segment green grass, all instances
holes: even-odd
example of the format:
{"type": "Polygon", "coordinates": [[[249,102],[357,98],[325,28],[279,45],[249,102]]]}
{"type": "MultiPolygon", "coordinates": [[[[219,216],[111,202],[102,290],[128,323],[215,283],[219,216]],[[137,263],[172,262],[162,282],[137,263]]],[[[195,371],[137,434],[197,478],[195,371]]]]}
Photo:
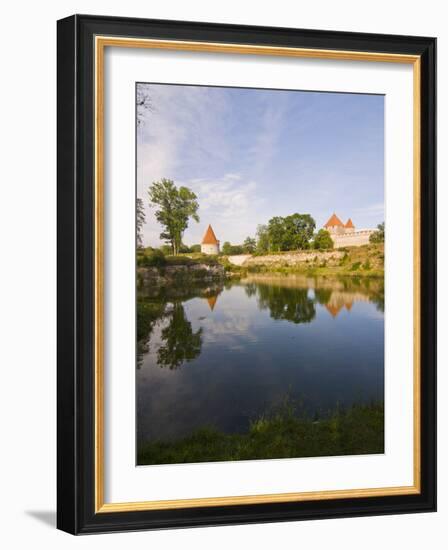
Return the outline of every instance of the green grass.
{"type": "Polygon", "coordinates": [[[210,427],[205,427],[196,431],[188,437],[175,441],[156,441],[142,446],[138,454],[138,464],[142,465],[263,459],[371,454],[384,453],[384,408],[382,404],[369,405],[356,405],[346,410],[338,410],[329,416],[318,420],[296,416],[292,410],[286,410],[271,416],[263,416],[252,422],[248,432],[243,434],[227,434],[210,427]]]}

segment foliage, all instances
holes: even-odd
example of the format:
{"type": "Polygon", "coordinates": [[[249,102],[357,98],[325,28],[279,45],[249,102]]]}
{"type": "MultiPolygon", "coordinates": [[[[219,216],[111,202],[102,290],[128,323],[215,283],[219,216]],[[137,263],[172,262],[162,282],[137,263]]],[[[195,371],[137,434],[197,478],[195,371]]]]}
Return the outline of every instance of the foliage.
{"type": "Polygon", "coordinates": [[[223,243],[222,250],[221,249],[222,254],[227,256],[230,255],[239,255],[244,253],[244,251],[243,246],[239,245],[233,245],[229,242],[227,241],[223,243]]]}
{"type": "Polygon", "coordinates": [[[385,240],[385,224],[384,222],[382,223],[377,225],[377,230],[373,233],[370,235],[369,240],[370,243],[383,243],[385,240]]]}
{"type": "Polygon", "coordinates": [[[270,251],[269,232],[267,225],[258,225],[256,233],[256,249],[257,253],[266,253],[270,251]]]}
{"type": "Polygon", "coordinates": [[[278,320],[286,320],[298,324],[311,322],[314,318],[316,314],[315,308],[313,300],[308,297],[308,288],[292,288],[270,285],[266,285],[258,284],[258,304],[261,309],[269,309],[271,318],[278,320]]]}
{"type": "Polygon", "coordinates": [[[256,241],[255,239],[248,236],[244,241],[242,246],[244,253],[249,254],[251,254],[255,252],[256,248],[256,241]]]}
{"type": "Polygon", "coordinates": [[[168,256],[172,254],[172,247],[169,245],[161,245],[159,248],[160,251],[166,256],[168,256]]]}
{"type": "Polygon", "coordinates": [[[136,231],[137,247],[140,248],[143,246],[143,239],[142,230],[146,220],[145,215],[143,201],[141,198],[137,198],[136,203],[136,231]]]}
{"type": "Polygon", "coordinates": [[[224,255],[231,255],[231,248],[232,246],[230,242],[229,241],[225,241],[222,246],[222,248],[221,250],[224,255]]]}
{"type": "Polygon", "coordinates": [[[157,221],[164,227],[164,231],[160,234],[160,238],[171,244],[173,255],[178,255],[181,246],[183,233],[188,226],[190,217],[199,223],[199,217],[197,213],[199,206],[196,195],[190,189],[182,186],[178,188],[175,186],[173,181],[164,178],[157,182],[153,182],[148,191],[150,203],[158,208],[155,213],[157,221]]]}
{"type": "Polygon", "coordinates": [[[166,264],[166,260],[165,256],[161,250],[148,247],[148,248],[141,250],[137,253],[137,265],[140,267],[160,267],[166,264]]]}
{"type": "Polygon", "coordinates": [[[361,265],[361,262],[357,262],[353,263],[350,269],[351,271],[355,271],[359,269],[361,265]]]}
{"type": "Polygon", "coordinates": [[[173,369],[177,369],[184,363],[193,360],[201,353],[202,341],[201,335],[203,329],[193,332],[191,324],[186,317],[184,308],[181,302],[175,302],[171,311],[169,324],[161,331],[161,339],[163,343],[158,350],[157,359],[158,366],[173,369]]]}
{"type": "Polygon", "coordinates": [[[193,253],[200,253],[201,251],[201,245],[199,244],[195,244],[190,247],[190,252],[193,253]]]}
{"type": "Polygon", "coordinates": [[[221,432],[212,427],[204,427],[194,432],[188,437],[175,441],[157,441],[144,445],[138,452],[138,464],[167,464],[235,460],[243,460],[350,455],[379,454],[384,452],[384,406],[381,402],[364,405],[355,405],[345,410],[340,408],[320,418],[310,418],[299,413],[292,407],[288,407],[272,414],[265,414],[254,420],[245,434],[229,434],[221,432]]]}
{"type": "Polygon", "coordinates": [[[270,247],[271,251],[284,251],[304,249],[309,248],[309,242],[313,235],[316,223],[313,218],[308,214],[302,214],[296,213],[289,216],[283,217],[278,216],[270,219],[268,223],[268,232],[270,247]]]}
{"type": "Polygon", "coordinates": [[[148,86],[143,84],[138,84],[136,92],[136,110],[137,126],[141,126],[145,120],[146,114],[154,110],[153,104],[150,96],[148,86]]]}
{"type": "Polygon", "coordinates": [[[328,249],[333,249],[334,245],[333,241],[329,232],[324,229],[320,229],[316,234],[314,238],[314,248],[323,250],[328,249]]]}

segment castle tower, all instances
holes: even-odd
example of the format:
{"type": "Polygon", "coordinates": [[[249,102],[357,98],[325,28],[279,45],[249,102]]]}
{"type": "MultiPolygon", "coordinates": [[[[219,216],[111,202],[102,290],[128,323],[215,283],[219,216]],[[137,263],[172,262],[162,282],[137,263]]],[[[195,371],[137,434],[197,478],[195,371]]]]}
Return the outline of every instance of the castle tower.
{"type": "Polygon", "coordinates": [[[209,225],[204,235],[201,245],[201,253],[209,255],[218,255],[220,250],[219,246],[219,242],[216,237],[211,225],[209,225]]]}
{"type": "Polygon", "coordinates": [[[350,234],[355,232],[355,227],[350,217],[344,226],[346,235],[347,234],[350,234]]]}
{"type": "Polygon", "coordinates": [[[344,234],[345,232],[345,227],[343,223],[335,213],[333,213],[333,214],[324,226],[325,229],[331,234],[344,234]]]}

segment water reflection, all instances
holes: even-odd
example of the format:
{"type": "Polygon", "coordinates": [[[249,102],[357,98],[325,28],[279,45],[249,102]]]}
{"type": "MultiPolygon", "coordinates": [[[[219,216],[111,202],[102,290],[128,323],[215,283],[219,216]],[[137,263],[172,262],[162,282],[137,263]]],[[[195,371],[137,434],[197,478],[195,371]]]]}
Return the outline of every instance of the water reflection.
{"type": "Polygon", "coordinates": [[[338,279],[291,276],[268,277],[255,275],[243,280],[171,289],[147,289],[139,293],[137,305],[137,427],[139,440],[146,441],[162,437],[167,439],[181,437],[204,425],[212,425],[229,434],[245,431],[250,421],[288,394],[294,399],[299,399],[310,414],[344,404],[383,399],[384,369],[384,285],[381,279],[342,278],[338,279]]]}
{"type": "Polygon", "coordinates": [[[168,325],[163,328],[161,332],[161,344],[157,353],[157,363],[159,367],[167,367],[171,369],[179,368],[184,363],[191,361],[199,355],[201,351],[202,342],[201,338],[202,328],[196,331],[193,331],[191,323],[187,320],[184,308],[181,302],[175,302],[172,307],[169,313],[169,320],[168,325]]]}

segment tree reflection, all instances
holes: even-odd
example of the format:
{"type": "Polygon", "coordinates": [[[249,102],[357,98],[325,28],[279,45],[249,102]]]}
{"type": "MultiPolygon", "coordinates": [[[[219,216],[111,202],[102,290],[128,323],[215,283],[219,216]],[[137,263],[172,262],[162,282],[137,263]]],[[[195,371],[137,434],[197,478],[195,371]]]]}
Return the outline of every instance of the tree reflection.
{"type": "Polygon", "coordinates": [[[191,324],[186,317],[184,308],[181,302],[175,302],[171,311],[169,324],[161,330],[161,339],[163,343],[158,351],[157,358],[157,362],[160,367],[167,367],[170,369],[177,369],[184,363],[194,359],[201,353],[202,341],[202,328],[194,333],[191,324]]]}
{"type": "Polygon", "coordinates": [[[262,285],[258,285],[258,299],[259,307],[263,309],[269,309],[272,318],[278,320],[286,320],[297,324],[302,323],[308,323],[312,321],[316,314],[314,303],[308,296],[308,288],[289,288],[276,286],[262,285]]]}
{"type": "Polygon", "coordinates": [[[150,348],[149,346],[151,334],[157,320],[162,318],[165,316],[166,304],[165,300],[154,301],[143,298],[139,298],[137,301],[137,306],[136,310],[137,314],[136,324],[137,336],[137,368],[140,368],[142,364],[144,355],[148,353],[150,348]]]}
{"type": "Polygon", "coordinates": [[[315,288],[314,291],[315,297],[317,302],[322,305],[325,305],[330,301],[332,293],[333,292],[331,288],[315,288]]]}

